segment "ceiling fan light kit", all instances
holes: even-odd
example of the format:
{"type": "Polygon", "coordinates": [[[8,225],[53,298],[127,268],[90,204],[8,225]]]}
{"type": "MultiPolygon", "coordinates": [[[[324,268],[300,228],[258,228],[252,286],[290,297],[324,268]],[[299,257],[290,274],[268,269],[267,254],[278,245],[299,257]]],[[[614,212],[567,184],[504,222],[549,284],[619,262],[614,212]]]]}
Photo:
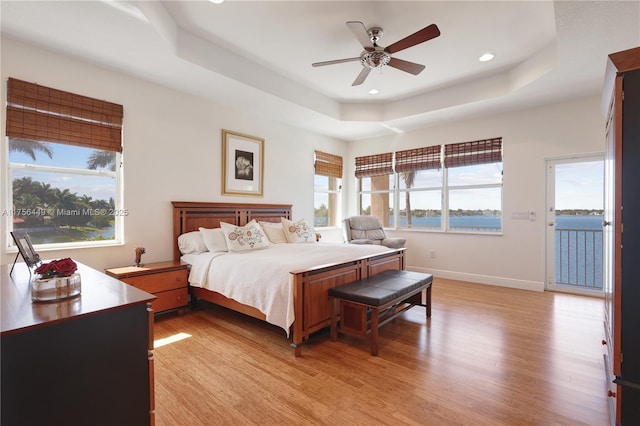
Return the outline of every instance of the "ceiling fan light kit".
{"type": "Polygon", "coordinates": [[[383,51],[376,51],[370,52],[364,51],[360,57],[360,61],[363,66],[372,69],[381,67],[387,65],[391,59],[390,55],[383,51]]]}
{"type": "Polygon", "coordinates": [[[400,70],[417,76],[426,66],[392,57],[392,54],[424,42],[439,36],[440,32],[436,25],[432,24],[386,47],[379,46],[377,43],[384,33],[381,27],[373,27],[367,30],[362,22],[358,21],[348,21],[347,25],[351,30],[365,50],[357,57],[313,63],[313,67],[323,66],[355,61],[359,61],[363,68],[352,84],[353,87],[362,84],[368,75],[371,69],[383,67],[387,65],[400,70]]]}

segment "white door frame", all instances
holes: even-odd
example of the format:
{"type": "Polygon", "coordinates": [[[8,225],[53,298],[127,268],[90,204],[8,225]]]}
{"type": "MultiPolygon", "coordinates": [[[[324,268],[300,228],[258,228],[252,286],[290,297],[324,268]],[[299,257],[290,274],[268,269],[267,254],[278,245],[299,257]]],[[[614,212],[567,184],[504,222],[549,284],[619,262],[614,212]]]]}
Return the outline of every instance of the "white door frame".
{"type": "Polygon", "coordinates": [[[544,217],[545,225],[545,290],[570,293],[598,297],[604,297],[603,291],[597,291],[577,288],[566,286],[557,286],[555,280],[555,182],[555,169],[556,165],[574,163],[596,161],[604,161],[604,153],[593,153],[587,154],[545,158],[546,193],[545,196],[545,213],[544,217]]]}

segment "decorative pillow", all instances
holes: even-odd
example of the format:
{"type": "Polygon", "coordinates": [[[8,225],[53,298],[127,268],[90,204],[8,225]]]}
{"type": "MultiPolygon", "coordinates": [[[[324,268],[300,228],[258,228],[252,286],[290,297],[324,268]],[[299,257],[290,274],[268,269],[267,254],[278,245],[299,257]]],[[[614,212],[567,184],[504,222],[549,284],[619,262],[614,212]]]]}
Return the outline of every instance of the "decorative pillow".
{"type": "Polygon", "coordinates": [[[198,231],[193,231],[180,235],[178,238],[178,246],[180,251],[182,255],[189,254],[198,254],[206,252],[208,249],[204,241],[202,233],[198,231]]]}
{"type": "Polygon", "coordinates": [[[287,239],[289,243],[311,243],[315,242],[315,238],[313,230],[305,218],[297,222],[293,222],[285,218],[281,218],[282,225],[287,239]]]}
{"type": "Polygon", "coordinates": [[[244,226],[241,227],[222,222],[220,224],[224,234],[227,245],[230,251],[235,251],[237,252],[265,248],[269,246],[269,241],[259,224],[254,219],[244,226]]]}
{"type": "Polygon", "coordinates": [[[260,221],[259,224],[260,224],[271,243],[277,244],[278,243],[287,243],[288,241],[285,234],[283,226],[281,222],[273,223],[275,222],[268,222],[260,221]]]}
{"type": "Polygon", "coordinates": [[[215,228],[209,229],[200,227],[199,230],[203,237],[206,247],[212,252],[224,252],[228,251],[227,243],[225,239],[224,234],[221,228],[215,228]]]}

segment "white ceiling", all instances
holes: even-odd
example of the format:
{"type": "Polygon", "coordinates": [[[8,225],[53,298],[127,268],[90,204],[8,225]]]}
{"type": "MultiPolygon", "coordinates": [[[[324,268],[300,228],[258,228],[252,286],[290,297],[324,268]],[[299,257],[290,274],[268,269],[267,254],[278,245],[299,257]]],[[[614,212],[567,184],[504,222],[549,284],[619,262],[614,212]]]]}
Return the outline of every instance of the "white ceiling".
{"type": "Polygon", "coordinates": [[[0,1],[1,34],[83,58],[104,66],[210,99],[221,104],[345,140],[358,140],[450,121],[536,106],[601,93],[607,54],[640,45],[640,1],[350,1],[226,1],[219,5],[204,1],[43,1],[0,1]],[[363,49],[345,22],[351,20],[362,21],[366,27],[381,26],[385,34],[378,44],[386,46],[435,22],[441,31],[441,36],[392,55],[398,58],[427,65],[417,77],[389,67],[372,71],[362,86],[350,86],[362,68],[358,61],[313,68],[310,63],[359,56],[363,49]],[[496,59],[483,64],[476,59],[485,52],[494,52],[496,59]],[[375,97],[367,93],[372,87],[381,90],[375,97]]]}

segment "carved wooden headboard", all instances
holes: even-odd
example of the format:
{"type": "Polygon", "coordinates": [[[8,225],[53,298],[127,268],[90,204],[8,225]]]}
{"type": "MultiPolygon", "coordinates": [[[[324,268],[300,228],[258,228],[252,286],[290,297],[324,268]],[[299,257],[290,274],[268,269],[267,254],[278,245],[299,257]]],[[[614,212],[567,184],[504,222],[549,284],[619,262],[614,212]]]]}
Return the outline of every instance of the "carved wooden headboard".
{"type": "Polygon", "coordinates": [[[230,223],[241,227],[252,220],[274,222],[279,222],[281,217],[291,219],[291,205],[279,204],[245,204],[225,203],[172,201],[173,209],[174,260],[179,260],[180,254],[177,243],[177,239],[181,234],[192,231],[197,231],[200,227],[207,228],[215,228],[220,227],[220,222],[230,223]]]}

